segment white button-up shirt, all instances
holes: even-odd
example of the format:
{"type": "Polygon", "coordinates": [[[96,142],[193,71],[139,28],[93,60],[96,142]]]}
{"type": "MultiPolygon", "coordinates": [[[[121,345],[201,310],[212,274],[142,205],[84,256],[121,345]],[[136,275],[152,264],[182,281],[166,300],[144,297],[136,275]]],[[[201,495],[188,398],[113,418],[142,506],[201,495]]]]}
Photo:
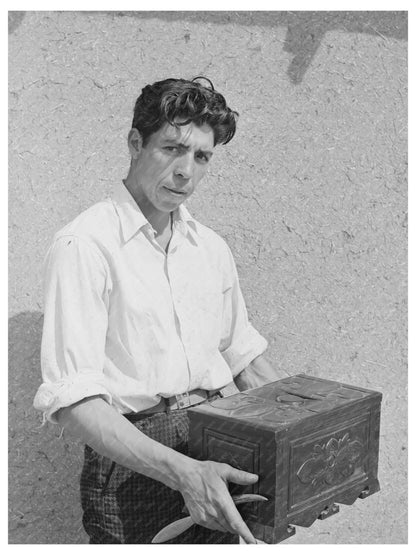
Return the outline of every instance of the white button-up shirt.
{"type": "Polygon", "coordinates": [[[89,396],[100,395],[122,413],[141,411],[157,404],[161,397],[168,397],[198,388],[209,390],[220,388],[228,383],[266,349],[268,343],[249,323],[232,254],[223,239],[191,217],[182,205],[173,215],[173,232],[167,254],[157,243],[153,229],[124,185],[120,182],[111,198],[95,204],[56,234],[45,261],[44,322],[41,359],[43,382],[36,394],[34,407],[44,412],[44,418],[55,422],[54,413],[62,407],[69,406],[89,396]]]}

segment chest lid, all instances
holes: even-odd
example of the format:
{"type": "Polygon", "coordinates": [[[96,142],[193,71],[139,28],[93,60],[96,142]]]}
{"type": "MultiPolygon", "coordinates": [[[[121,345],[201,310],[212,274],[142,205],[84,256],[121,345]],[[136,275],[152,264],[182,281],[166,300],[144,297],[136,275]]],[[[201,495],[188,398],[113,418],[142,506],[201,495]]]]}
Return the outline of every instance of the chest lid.
{"type": "Polygon", "coordinates": [[[204,413],[215,416],[250,422],[253,426],[260,425],[277,429],[296,424],[298,422],[352,403],[366,401],[381,402],[381,393],[337,382],[314,377],[303,374],[299,374],[227,397],[219,399],[191,408],[190,412],[204,413]]]}

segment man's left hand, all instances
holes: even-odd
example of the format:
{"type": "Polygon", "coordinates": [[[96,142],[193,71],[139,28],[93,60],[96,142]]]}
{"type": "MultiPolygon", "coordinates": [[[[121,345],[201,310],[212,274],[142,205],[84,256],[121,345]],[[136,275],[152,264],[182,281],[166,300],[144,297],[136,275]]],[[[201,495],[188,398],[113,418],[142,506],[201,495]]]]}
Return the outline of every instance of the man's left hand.
{"type": "Polygon", "coordinates": [[[244,391],[248,389],[255,388],[279,380],[288,376],[283,374],[282,370],[278,371],[274,368],[272,366],[263,355],[259,355],[243,371],[234,378],[234,381],[240,391],[244,391]]]}

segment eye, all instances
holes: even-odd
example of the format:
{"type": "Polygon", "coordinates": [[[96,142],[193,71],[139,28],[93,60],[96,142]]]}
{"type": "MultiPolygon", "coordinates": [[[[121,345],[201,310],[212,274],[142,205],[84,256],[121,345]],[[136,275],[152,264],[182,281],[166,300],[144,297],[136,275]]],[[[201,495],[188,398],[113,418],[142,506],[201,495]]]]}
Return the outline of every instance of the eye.
{"type": "Polygon", "coordinates": [[[205,163],[209,162],[209,156],[202,152],[198,152],[196,156],[198,160],[205,163]]]}
{"type": "Polygon", "coordinates": [[[176,146],[165,146],[164,149],[165,150],[169,152],[176,152],[178,151],[178,147],[176,146]]]}

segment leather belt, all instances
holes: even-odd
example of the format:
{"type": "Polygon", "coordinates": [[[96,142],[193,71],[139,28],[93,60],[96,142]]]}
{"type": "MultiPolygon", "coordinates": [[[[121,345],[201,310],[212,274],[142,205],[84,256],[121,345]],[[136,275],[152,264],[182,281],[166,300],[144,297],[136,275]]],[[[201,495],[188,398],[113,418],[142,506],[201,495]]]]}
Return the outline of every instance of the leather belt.
{"type": "Polygon", "coordinates": [[[167,398],[162,397],[160,401],[157,405],[136,413],[128,413],[123,415],[130,421],[135,422],[143,419],[153,414],[160,413],[168,413],[175,410],[185,409],[203,402],[208,399],[212,400],[213,398],[222,397],[223,395],[221,390],[208,391],[200,389],[195,389],[195,390],[167,398]]]}

